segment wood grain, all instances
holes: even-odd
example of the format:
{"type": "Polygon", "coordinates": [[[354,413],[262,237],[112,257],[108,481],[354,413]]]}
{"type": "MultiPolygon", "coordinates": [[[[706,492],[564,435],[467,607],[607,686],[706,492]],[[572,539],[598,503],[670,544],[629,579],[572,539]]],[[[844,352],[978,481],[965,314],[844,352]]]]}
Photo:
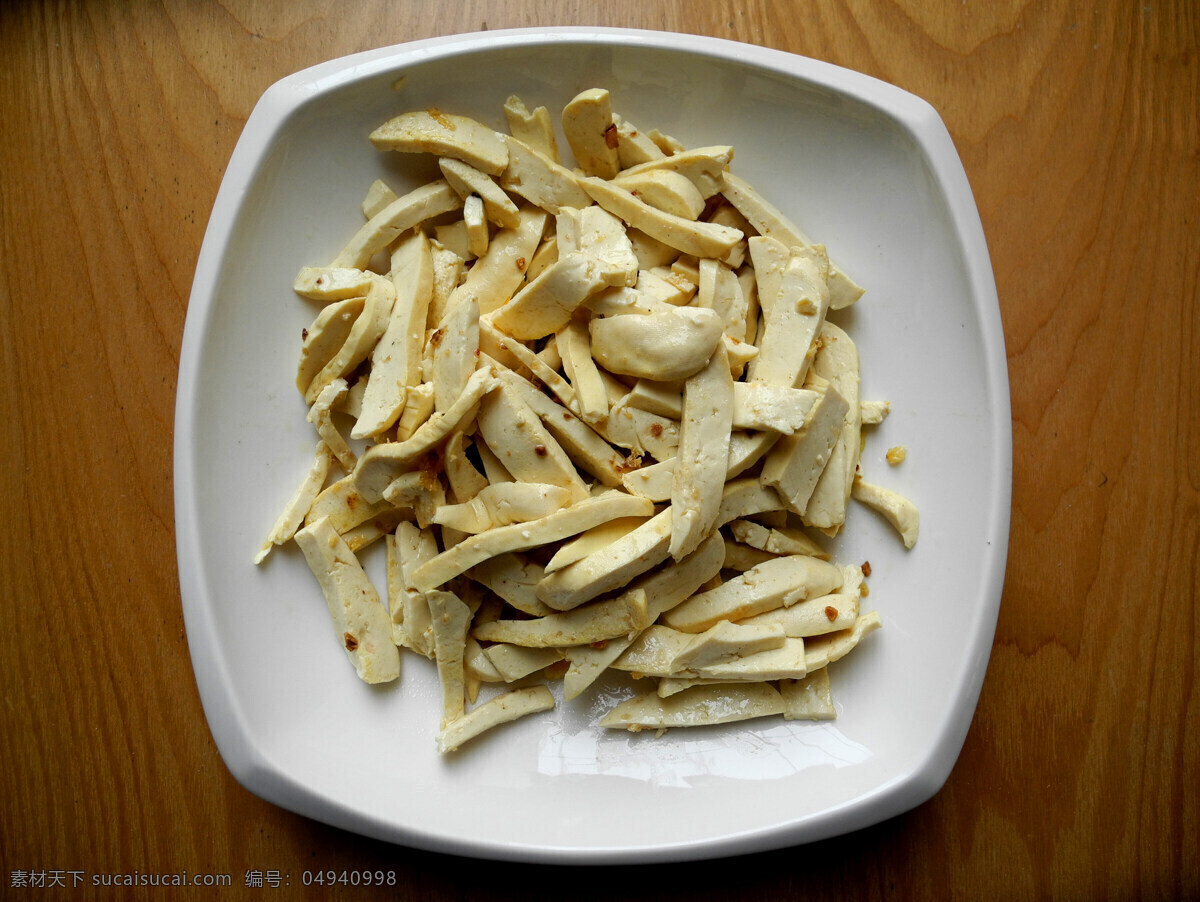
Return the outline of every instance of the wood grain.
{"type": "Polygon", "coordinates": [[[0,370],[7,378],[5,427],[0,432],[0,663],[4,698],[0,708],[0,886],[19,870],[228,872],[239,889],[246,869],[385,868],[397,871],[399,899],[529,898],[530,880],[570,881],[572,899],[609,896],[767,900],[827,894],[832,898],[1195,898],[1200,891],[1200,707],[1197,698],[1200,460],[1197,410],[1200,258],[1200,12],[1192,1],[1126,3],[849,0],[815,3],[618,0],[608,3],[460,2],[15,2],[0,4],[0,205],[4,267],[0,274],[0,370]],[[1000,294],[1012,388],[1015,467],[1009,564],[996,641],[977,715],[958,764],[942,792],[920,809],[846,838],[731,862],[582,873],[504,865],[472,870],[448,859],[368,841],[282,811],[246,793],[225,770],[207,729],[190,668],[174,566],[171,440],[176,372],[190,283],[209,210],[240,129],[261,92],[280,76],[328,58],[389,43],[469,30],[557,24],[622,25],[709,34],[809,55],[881,77],[928,99],[941,113],[965,162],[987,234],[1000,294]]]}

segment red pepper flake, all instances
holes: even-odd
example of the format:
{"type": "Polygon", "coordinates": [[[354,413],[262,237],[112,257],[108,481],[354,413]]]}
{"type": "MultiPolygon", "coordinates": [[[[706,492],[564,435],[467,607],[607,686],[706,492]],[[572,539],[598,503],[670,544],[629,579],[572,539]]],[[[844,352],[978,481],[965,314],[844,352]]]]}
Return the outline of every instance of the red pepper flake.
{"type": "Polygon", "coordinates": [[[824,612],[828,620],[831,622],[835,621],[839,613],[837,609],[831,606],[825,606],[824,612]]]}
{"type": "Polygon", "coordinates": [[[359,644],[357,638],[349,632],[345,632],[343,637],[345,646],[348,651],[352,652],[357,649],[359,644]]]}
{"type": "Polygon", "coordinates": [[[862,572],[864,577],[870,577],[872,572],[871,566],[869,561],[864,561],[861,567],[862,572]]]}
{"type": "Polygon", "coordinates": [[[534,451],[537,456],[541,457],[545,457],[548,455],[548,451],[545,445],[541,444],[534,445],[534,451]]]}
{"type": "Polygon", "coordinates": [[[356,492],[349,492],[346,497],[345,504],[348,509],[353,510],[361,498],[356,492]]]}
{"type": "Polygon", "coordinates": [[[604,137],[606,146],[611,149],[617,149],[619,145],[619,134],[615,124],[610,124],[604,133],[604,137]]]}
{"type": "Polygon", "coordinates": [[[525,257],[518,257],[515,262],[517,267],[518,271],[524,272],[527,266],[527,262],[525,257]]]}
{"type": "Polygon", "coordinates": [[[302,328],[302,340],[307,340],[310,331],[306,328],[302,328]]]}
{"type": "Polygon", "coordinates": [[[589,644],[591,645],[589,647],[597,650],[601,650],[606,648],[608,644],[608,640],[600,640],[589,644]]]}
{"type": "Polygon", "coordinates": [[[662,424],[654,423],[650,425],[649,431],[652,436],[656,438],[661,437],[663,430],[662,424]]]}

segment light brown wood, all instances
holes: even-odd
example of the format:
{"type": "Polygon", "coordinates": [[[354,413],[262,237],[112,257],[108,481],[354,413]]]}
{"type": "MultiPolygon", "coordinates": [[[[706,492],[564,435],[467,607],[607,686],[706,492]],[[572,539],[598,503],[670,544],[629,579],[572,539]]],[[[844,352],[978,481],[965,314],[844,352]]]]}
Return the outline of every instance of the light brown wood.
{"type": "Polygon", "coordinates": [[[218,757],[199,702],[183,630],[174,560],[171,443],[176,370],[190,284],[208,213],[239,131],[261,91],[289,72],[348,52],[456,31],[549,24],[622,25],[704,33],[806,54],[878,76],[927,98],[941,113],[966,164],[994,259],[1012,379],[1015,472],[1010,557],[996,641],[977,714],[959,762],[942,792],[918,810],[846,838],[734,862],[570,874],[570,898],[640,897],[769,900],[828,892],[832,898],[1189,898],[1200,894],[1200,699],[1196,681],[1200,539],[1199,314],[1200,244],[1200,10],[1190,0],[1126,3],[863,0],[823,3],[612,0],[608,4],[396,1],[0,3],[0,242],[0,370],[7,380],[0,443],[0,678],[0,884],[8,891],[16,871],[230,873],[236,894],[250,869],[288,874],[295,888],[302,869],[394,869],[399,898],[435,901],[468,898],[522,899],[547,872],[510,864],[477,869],[340,832],[265,804],[236,784],[218,757]]]}

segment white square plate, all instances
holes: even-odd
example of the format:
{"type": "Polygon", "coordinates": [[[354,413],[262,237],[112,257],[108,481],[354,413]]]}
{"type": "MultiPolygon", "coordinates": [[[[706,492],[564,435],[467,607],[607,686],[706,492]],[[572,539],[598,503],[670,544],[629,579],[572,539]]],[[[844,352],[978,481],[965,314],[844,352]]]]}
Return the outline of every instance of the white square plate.
{"type": "Polygon", "coordinates": [[[993,641],[1007,550],[1011,472],[1010,407],[1001,321],[985,240],[965,173],[941,120],[929,104],[892,86],[836,67],[759,47],[688,35],[622,30],[552,28],[454,36],[371,51],[307,69],[270,87],[252,113],[228,166],[199,257],[182,346],[175,431],[177,557],[189,644],[207,718],[225,763],[246,788],[276,804],[338,826],[397,843],[483,857],[580,863],[709,858],[806,842],[854,830],[910,809],[936,793],[950,772],[971,720],[993,641]],[[855,505],[844,536],[832,545],[836,561],[872,563],[870,606],[880,611],[885,627],[831,670],[839,718],[829,723],[762,721],[654,735],[601,730],[594,724],[610,699],[604,690],[497,730],[446,758],[435,750],[441,695],[432,664],[407,654],[400,684],[374,688],[360,683],[338,647],[320,591],[294,546],[278,550],[259,568],[251,559],[308,466],[315,439],[293,381],[301,331],[315,312],[289,289],[300,266],[327,263],[362,222],[357,205],[374,178],[404,190],[433,170],[410,155],[377,153],[365,138],[372,128],[401,111],[435,106],[504,129],[502,104],[511,93],[557,112],[577,91],[597,85],[611,90],[615,109],[642,129],[658,128],[690,146],[733,144],[734,170],[762,190],[868,290],[856,307],[835,316],[861,347],[864,397],[890,400],[893,413],[867,437],[863,475],[913,497],[922,511],[922,534],[910,553],[877,514],[855,505]],[[909,446],[908,462],[889,468],[882,454],[896,443],[909,446]]]}

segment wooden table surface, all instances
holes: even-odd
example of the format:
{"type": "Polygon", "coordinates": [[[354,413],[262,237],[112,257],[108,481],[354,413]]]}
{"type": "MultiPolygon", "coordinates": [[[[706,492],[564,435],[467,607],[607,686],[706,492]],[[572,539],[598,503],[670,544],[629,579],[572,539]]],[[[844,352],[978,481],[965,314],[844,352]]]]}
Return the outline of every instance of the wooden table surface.
{"type": "Polygon", "coordinates": [[[1200,891],[1200,696],[1196,685],[1200,538],[1200,310],[1196,301],[1200,261],[1200,7],[1190,0],[1130,2],[852,0],[816,3],[612,0],[608,4],[296,0],[292,2],[7,2],[0,4],[0,193],[4,271],[0,272],[0,370],[8,380],[0,440],[0,676],[0,888],[20,899],[19,873],[179,872],[232,874],[232,895],[244,891],[246,871],[381,867],[398,872],[397,898],[423,900],[635,897],[670,899],[903,898],[1195,898],[1200,891]],[[568,24],[629,26],[701,33],[779,48],[857,69],[923,96],[940,111],[964,160],[989,241],[1002,311],[1011,381],[1015,468],[1008,574],[990,666],[963,754],[943,790],[919,809],[848,837],[732,861],[580,872],[507,864],[471,869],[452,859],[365,840],[276,808],[240,788],[223,765],[204,719],[186,645],[174,556],[171,450],[177,367],[193,270],[221,175],[252,106],[266,86],[297,69],[354,51],[457,31],[568,24]]]}

